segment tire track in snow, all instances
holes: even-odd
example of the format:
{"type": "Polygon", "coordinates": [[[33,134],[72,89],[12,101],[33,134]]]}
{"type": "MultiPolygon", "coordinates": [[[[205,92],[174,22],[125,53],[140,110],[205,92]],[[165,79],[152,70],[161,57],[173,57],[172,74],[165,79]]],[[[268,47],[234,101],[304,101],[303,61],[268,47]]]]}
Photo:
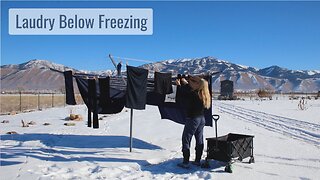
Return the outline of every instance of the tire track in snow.
{"type": "Polygon", "coordinates": [[[320,125],[293,119],[267,113],[249,109],[244,108],[237,106],[220,102],[215,104],[219,108],[221,112],[224,112],[230,114],[235,117],[251,122],[259,126],[261,126],[271,131],[283,134],[287,136],[296,138],[297,139],[302,140],[308,143],[318,146],[320,145],[320,134],[317,133],[320,132],[320,125]]]}

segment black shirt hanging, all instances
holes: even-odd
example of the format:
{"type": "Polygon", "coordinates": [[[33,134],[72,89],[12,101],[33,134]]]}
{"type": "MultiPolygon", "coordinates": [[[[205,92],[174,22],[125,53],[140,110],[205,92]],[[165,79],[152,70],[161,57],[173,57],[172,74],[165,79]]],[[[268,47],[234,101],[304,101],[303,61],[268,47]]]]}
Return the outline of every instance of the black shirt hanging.
{"type": "Polygon", "coordinates": [[[141,110],[145,109],[146,102],[147,88],[147,82],[148,70],[140,68],[133,67],[131,66],[127,66],[127,83],[126,102],[126,106],[127,108],[131,108],[141,110]]]}

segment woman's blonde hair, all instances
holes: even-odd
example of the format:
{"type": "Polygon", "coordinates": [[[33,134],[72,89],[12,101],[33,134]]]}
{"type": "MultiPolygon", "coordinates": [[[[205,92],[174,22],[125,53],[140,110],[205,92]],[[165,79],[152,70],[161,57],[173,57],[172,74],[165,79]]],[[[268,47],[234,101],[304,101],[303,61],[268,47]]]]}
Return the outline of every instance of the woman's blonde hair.
{"type": "Polygon", "coordinates": [[[201,79],[200,84],[200,86],[198,90],[200,90],[197,92],[199,92],[198,94],[200,99],[202,100],[203,104],[206,109],[209,109],[211,105],[211,97],[209,91],[208,83],[205,79],[201,79]]]}

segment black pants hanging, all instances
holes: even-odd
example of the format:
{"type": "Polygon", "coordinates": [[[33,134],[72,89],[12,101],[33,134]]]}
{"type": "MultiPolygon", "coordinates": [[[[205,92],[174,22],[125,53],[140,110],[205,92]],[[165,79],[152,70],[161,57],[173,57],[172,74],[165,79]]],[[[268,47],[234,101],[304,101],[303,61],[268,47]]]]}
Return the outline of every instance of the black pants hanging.
{"type": "Polygon", "coordinates": [[[66,104],[71,105],[76,105],[75,97],[74,95],[73,78],[72,71],[66,71],[64,72],[65,84],[66,101],[66,104]]]}
{"type": "Polygon", "coordinates": [[[99,128],[98,111],[97,102],[98,104],[97,100],[96,83],[95,79],[89,79],[89,89],[88,87],[89,94],[89,98],[88,115],[88,127],[91,127],[91,112],[93,112],[93,128],[99,128]],[[90,119],[90,123],[89,121],[90,119]]]}

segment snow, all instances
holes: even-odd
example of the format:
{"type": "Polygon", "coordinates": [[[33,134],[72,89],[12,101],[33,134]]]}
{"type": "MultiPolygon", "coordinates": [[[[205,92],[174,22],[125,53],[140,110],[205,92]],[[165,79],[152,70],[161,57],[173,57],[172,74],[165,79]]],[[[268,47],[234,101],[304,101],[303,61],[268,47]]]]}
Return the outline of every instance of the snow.
{"type": "MultiPolygon", "coordinates": [[[[10,123],[0,123],[1,143],[1,160],[0,173],[1,179],[22,179],[26,180],[41,179],[223,179],[318,179],[320,175],[320,119],[319,114],[320,100],[308,100],[306,110],[298,110],[298,100],[289,100],[280,96],[278,100],[266,101],[249,100],[241,101],[213,101],[213,113],[221,115],[218,124],[218,136],[230,133],[237,133],[254,135],[254,151],[255,163],[249,164],[247,159],[233,164],[233,173],[224,172],[225,163],[210,159],[211,168],[203,169],[193,166],[189,170],[179,168],[175,165],[182,161],[181,144],[181,137],[183,126],[168,120],[161,120],[157,107],[147,106],[146,110],[133,110],[133,152],[129,152],[129,124],[130,110],[124,109],[121,113],[107,116],[100,115],[100,129],[94,129],[87,127],[85,120],[76,122],[76,126],[63,126],[69,113],[81,114],[86,119],[87,110],[84,105],[70,106],[20,114],[0,116],[0,121],[6,120],[10,123]],[[33,121],[37,123],[28,127],[21,127],[21,119],[27,122],[33,121]],[[15,131],[20,134],[5,135],[9,131],[15,131]],[[46,122],[52,124],[48,126],[41,125],[46,122]]],[[[205,137],[215,137],[214,128],[205,126],[205,137]]],[[[194,159],[194,139],[191,150],[191,160],[194,159]]],[[[207,157],[205,152],[203,158],[207,157]]]]}
{"type": "Polygon", "coordinates": [[[320,73],[320,70],[313,70],[309,71],[307,71],[305,72],[309,75],[313,75],[318,74],[320,73]]]}
{"type": "Polygon", "coordinates": [[[243,69],[248,69],[250,67],[248,66],[237,64],[237,65],[243,69]]]}
{"type": "Polygon", "coordinates": [[[274,67],[272,67],[268,69],[267,70],[266,74],[269,75],[274,69],[274,67]]]}

